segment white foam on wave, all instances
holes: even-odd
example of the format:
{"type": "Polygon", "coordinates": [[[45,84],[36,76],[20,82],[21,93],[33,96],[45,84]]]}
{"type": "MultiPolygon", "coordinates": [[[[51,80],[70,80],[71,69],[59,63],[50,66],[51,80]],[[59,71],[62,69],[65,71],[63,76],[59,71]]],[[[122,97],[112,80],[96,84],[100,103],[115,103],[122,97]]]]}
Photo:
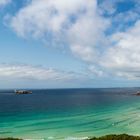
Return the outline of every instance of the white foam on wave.
{"type": "Polygon", "coordinates": [[[68,137],[64,140],[87,140],[89,138],[87,137],[68,137]]]}
{"type": "Polygon", "coordinates": [[[33,139],[22,139],[25,140],[46,140],[42,138],[43,139],[39,139],[35,138],[36,139],[31,138],[33,139]]]}
{"type": "MultiPolygon", "coordinates": [[[[87,137],[68,137],[66,138],[62,139],[64,140],[87,140],[89,138],[87,137]]],[[[47,138],[39,138],[41,139],[37,138],[33,139],[34,138],[30,139],[23,139],[26,140],[57,140],[53,137],[49,137],[47,138]]]]}

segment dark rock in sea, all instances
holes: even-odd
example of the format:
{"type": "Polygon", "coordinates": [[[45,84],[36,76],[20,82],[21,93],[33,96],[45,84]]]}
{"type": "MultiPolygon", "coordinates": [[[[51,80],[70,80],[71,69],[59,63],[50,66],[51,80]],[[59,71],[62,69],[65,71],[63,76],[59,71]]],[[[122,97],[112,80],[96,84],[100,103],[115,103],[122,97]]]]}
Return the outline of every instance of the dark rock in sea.
{"type": "Polygon", "coordinates": [[[15,93],[18,94],[32,94],[32,91],[22,90],[15,90],[15,93]]]}
{"type": "Polygon", "coordinates": [[[108,135],[97,138],[96,137],[88,139],[89,140],[140,140],[140,136],[133,136],[125,134],[122,134],[118,135],[108,135]]]}
{"type": "Polygon", "coordinates": [[[140,91],[138,91],[134,94],[132,95],[140,96],[140,91]]]}

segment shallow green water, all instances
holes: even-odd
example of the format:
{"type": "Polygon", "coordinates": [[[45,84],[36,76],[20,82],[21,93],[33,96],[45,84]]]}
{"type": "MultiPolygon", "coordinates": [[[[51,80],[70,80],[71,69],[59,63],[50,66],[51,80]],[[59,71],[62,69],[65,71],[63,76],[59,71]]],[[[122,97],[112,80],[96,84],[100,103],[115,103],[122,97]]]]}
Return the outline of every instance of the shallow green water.
{"type": "Polygon", "coordinates": [[[78,138],[86,137],[99,136],[109,134],[114,134],[125,133],[135,135],[140,135],[140,97],[129,95],[120,94],[115,95],[101,94],[100,95],[89,93],[91,94],[78,94],[70,93],[66,95],[56,94],[50,95],[36,93],[36,94],[28,96],[14,96],[10,94],[0,95],[1,99],[0,116],[0,137],[10,137],[29,138],[33,139],[36,138],[55,139],[53,140],[62,139],[68,139],[72,137],[78,138]]]}

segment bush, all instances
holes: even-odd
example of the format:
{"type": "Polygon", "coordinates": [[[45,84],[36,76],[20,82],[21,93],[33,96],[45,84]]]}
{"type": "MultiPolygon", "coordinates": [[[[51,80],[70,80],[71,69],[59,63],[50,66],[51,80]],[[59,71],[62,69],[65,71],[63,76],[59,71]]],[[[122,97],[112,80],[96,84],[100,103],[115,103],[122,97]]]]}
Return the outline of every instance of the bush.
{"type": "Polygon", "coordinates": [[[138,136],[132,136],[125,134],[121,134],[119,135],[108,135],[97,138],[95,137],[88,140],[140,140],[140,137],[138,136]]]}
{"type": "Polygon", "coordinates": [[[21,140],[23,139],[13,138],[0,138],[0,140],[21,140]]]}

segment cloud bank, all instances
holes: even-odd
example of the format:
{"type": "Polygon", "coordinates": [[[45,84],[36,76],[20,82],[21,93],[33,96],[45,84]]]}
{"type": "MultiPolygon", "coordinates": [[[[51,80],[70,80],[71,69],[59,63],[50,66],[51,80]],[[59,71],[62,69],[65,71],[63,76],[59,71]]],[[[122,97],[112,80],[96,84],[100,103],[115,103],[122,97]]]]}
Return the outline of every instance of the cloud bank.
{"type": "Polygon", "coordinates": [[[55,69],[49,68],[45,68],[40,66],[36,66],[21,64],[23,65],[15,64],[1,64],[0,67],[0,78],[6,77],[10,79],[18,79],[31,80],[35,80],[52,81],[68,81],[82,79],[86,79],[86,76],[79,73],[74,72],[70,71],[63,71],[55,69]]]}

